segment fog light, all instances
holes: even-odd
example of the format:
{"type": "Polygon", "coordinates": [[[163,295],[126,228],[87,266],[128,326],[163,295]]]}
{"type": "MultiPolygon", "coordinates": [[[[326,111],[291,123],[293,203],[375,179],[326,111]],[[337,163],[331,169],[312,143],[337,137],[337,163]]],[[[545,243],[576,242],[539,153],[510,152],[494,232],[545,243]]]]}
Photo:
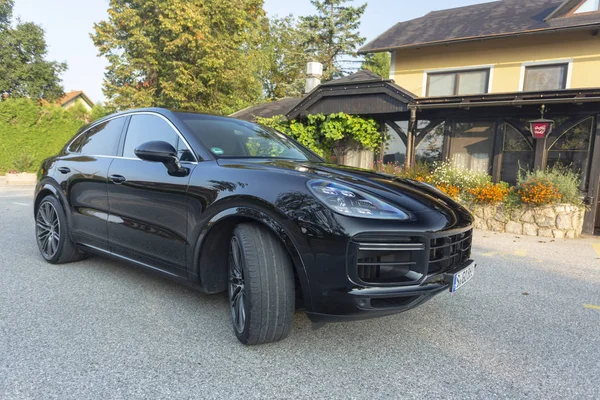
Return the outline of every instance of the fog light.
{"type": "Polygon", "coordinates": [[[362,308],[366,308],[369,307],[370,303],[370,300],[368,299],[359,299],[357,302],[358,306],[362,308]]]}

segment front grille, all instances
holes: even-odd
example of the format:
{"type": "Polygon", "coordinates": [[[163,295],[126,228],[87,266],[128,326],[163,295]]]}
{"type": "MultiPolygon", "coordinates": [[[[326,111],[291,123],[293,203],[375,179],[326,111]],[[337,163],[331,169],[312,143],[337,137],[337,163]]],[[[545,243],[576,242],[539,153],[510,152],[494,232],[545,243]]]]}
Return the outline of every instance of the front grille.
{"type": "Polygon", "coordinates": [[[428,274],[432,274],[444,272],[450,269],[461,262],[466,261],[471,256],[472,234],[472,229],[465,232],[445,237],[431,239],[430,243],[429,266],[428,274]]]}
{"type": "Polygon", "coordinates": [[[386,286],[409,285],[418,284],[427,276],[447,272],[461,263],[469,259],[471,253],[472,229],[464,232],[446,236],[433,238],[417,236],[401,236],[385,233],[362,234],[355,236],[349,249],[348,260],[348,271],[351,277],[366,284],[386,286]]]}
{"type": "Polygon", "coordinates": [[[409,283],[418,281],[424,274],[423,268],[425,263],[426,247],[421,238],[414,238],[406,237],[404,238],[394,238],[389,240],[369,241],[365,241],[355,242],[355,270],[360,280],[367,283],[379,284],[394,283],[409,283]]]}

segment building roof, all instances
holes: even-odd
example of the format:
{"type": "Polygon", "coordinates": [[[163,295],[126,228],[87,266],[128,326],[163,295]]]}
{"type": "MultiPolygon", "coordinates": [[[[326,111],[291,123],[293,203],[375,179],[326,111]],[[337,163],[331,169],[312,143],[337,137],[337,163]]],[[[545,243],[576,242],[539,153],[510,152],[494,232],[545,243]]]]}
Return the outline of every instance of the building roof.
{"type": "Polygon", "coordinates": [[[84,101],[91,107],[95,106],[94,105],[94,104],[86,94],[82,91],[72,91],[67,93],[57,101],[62,106],[75,99],[79,97],[84,101]]]}
{"type": "Polygon", "coordinates": [[[291,119],[302,117],[311,114],[338,112],[345,112],[349,114],[368,115],[406,111],[408,103],[417,96],[397,85],[390,79],[384,79],[378,75],[368,70],[361,70],[348,76],[320,84],[302,98],[285,98],[280,100],[264,103],[241,110],[230,115],[235,118],[251,121],[255,121],[257,117],[268,118],[279,115],[284,115],[291,119]]]}
{"type": "Polygon", "coordinates": [[[373,81],[382,81],[383,79],[382,77],[368,70],[359,70],[359,71],[350,75],[337,79],[326,82],[320,85],[323,86],[342,85],[351,83],[373,81]]]}
{"type": "Polygon", "coordinates": [[[571,10],[580,4],[581,0],[501,0],[491,2],[433,12],[416,19],[398,23],[360,49],[358,53],[380,52],[403,48],[420,47],[465,41],[469,41],[527,34],[544,33],[558,30],[581,29],[592,27],[600,27],[600,12],[577,15],[569,15],[571,10]]]}
{"type": "Polygon", "coordinates": [[[283,98],[275,101],[259,104],[236,112],[230,115],[232,117],[249,121],[255,121],[257,117],[262,118],[268,118],[279,115],[284,115],[302,100],[302,98],[283,98]]]}
{"type": "Polygon", "coordinates": [[[573,104],[579,105],[585,103],[600,103],[600,88],[588,88],[584,89],[574,89],[528,92],[516,92],[483,94],[450,96],[446,97],[428,97],[415,99],[408,107],[419,110],[455,108],[464,108],[468,109],[480,107],[505,106],[513,106],[520,107],[528,105],[573,104]]]}
{"type": "Polygon", "coordinates": [[[375,115],[388,114],[407,111],[407,105],[418,96],[397,85],[390,79],[384,79],[378,75],[368,70],[361,70],[355,73],[345,77],[323,83],[315,88],[298,102],[286,115],[290,119],[301,118],[311,114],[342,112],[355,115],[375,115]]]}

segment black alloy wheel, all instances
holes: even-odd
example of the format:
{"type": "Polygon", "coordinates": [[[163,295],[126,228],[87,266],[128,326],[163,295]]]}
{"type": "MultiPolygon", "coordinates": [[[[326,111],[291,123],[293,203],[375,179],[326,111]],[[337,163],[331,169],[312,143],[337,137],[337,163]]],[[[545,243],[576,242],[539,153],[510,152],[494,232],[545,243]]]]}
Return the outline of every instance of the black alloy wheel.
{"type": "Polygon", "coordinates": [[[295,290],[293,264],[283,243],[266,227],[256,223],[242,223],[235,228],[229,244],[228,275],[228,293],[230,313],[235,333],[240,342],[251,345],[278,341],[286,337],[290,332],[295,308],[295,290]]]}
{"type": "Polygon", "coordinates": [[[57,253],[60,242],[61,228],[57,210],[50,201],[44,201],[39,206],[36,217],[36,233],[38,245],[41,253],[44,258],[48,260],[53,259],[57,253]]]}
{"type": "Polygon", "coordinates": [[[229,298],[232,321],[237,334],[241,334],[244,330],[246,322],[245,299],[245,292],[243,268],[242,264],[243,258],[239,242],[236,236],[232,236],[230,244],[229,259],[229,298]]]}

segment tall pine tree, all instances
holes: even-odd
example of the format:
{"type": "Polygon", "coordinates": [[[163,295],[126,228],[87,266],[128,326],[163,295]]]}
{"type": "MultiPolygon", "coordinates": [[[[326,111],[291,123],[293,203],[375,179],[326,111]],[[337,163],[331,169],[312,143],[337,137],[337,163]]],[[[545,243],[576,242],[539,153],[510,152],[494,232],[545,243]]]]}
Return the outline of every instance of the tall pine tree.
{"type": "Polygon", "coordinates": [[[304,34],[306,50],[324,65],[323,81],[327,81],[342,76],[349,71],[344,66],[344,61],[356,56],[356,50],[366,41],[359,33],[360,20],[366,8],[367,4],[356,7],[345,4],[353,0],[310,0],[316,10],[316,14],[300,18],[300,26],[304,34]]]}

